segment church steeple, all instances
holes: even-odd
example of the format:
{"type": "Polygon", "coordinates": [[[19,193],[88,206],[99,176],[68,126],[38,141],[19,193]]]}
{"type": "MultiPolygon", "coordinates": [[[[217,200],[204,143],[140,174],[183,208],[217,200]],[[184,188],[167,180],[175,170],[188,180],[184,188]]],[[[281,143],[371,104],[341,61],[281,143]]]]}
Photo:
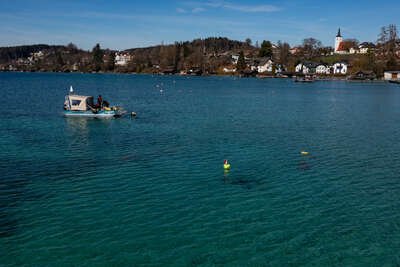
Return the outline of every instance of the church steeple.
{"type": "Polygon", "coordinates": [[[343,37],[342,39],[340,28],[339,27],[338,32],[335,38],[335,47],[334,52],[337,53],[340,47],[340,45],[343,41],[343,37]]]}
{"type": "Polygon", "coordinates": [[[336,37],[342,37],[341,34],[340,28],[339,27],[338,32],[336,37]]]}

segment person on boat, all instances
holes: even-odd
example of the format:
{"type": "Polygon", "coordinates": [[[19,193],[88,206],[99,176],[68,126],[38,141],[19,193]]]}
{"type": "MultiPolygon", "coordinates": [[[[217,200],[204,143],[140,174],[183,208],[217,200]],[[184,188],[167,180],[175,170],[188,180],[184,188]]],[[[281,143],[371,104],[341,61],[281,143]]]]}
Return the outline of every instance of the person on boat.
{"type": "Polygon", "coordinates": [[[69,103],[70,102],[66,99],[64,103],[64,110],[68,110],[69,103]]]}
{"type": "Polygon", "coordinates": [[[101,108],[102,108],[103,104],[103,100],[101,95],[99,95],[97,99],[97,103],[96,107],[101,108]]]}

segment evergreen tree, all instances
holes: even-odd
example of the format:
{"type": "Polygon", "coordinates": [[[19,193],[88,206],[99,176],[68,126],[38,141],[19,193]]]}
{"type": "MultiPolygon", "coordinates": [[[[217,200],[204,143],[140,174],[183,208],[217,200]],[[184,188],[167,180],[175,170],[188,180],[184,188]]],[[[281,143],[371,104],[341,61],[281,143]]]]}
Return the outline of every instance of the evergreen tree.
{"type": "Polygon", "coordinates": [[[180,69],[181,54],[182,44],[178,42],[175,42],[175,48],[174,65],[174,72],[178,72],[180,69]]]}
{"type": "Polygon", "coordinates": [[[108,59],[107,70],[109,71],[113,71],[115,68],[115,54],[114,52],[110,52],[109,56],[108,54],[108,59]]]}
{"type": "Polygon", "coordinates": [[[94,69],[96,72],[100,71],[102,67],[104,62],[103,60],[103,56],[104,54],[100,47],[101,46],[97,43],[95,47],[94,47],[92,51],[93,63],[94,69]]]}
{"type": "Polygon", "coordinates": [[[57,69],[61,70],[61,69],[64,65],[64,61],[62,57],[61,52],[57,51],[56,53],[56,57],[57,69]]]}
{"type": "Polygon", "coordinates": [[[78,49],[76,45],[71,42],[67,45],[67,49],[71,51],[77,51],[78,49]]]}
{"type": "Polygon", "coordinates": [[[246,38],[245,43],[249,46],[253,45],[252,44],[252,40],[250,38],[246,38]]]}
{"type": "Polygon", "coordinates": [[[261,45],[261,47],[259,51],[259,57],[272,57],[272,45],[270,41],[266,41],[264,40],[261,45]]]}
{"type": "Polygon", "coordinates": [[[240,51],[239,56],[237,63],[237,64],[236,68],[237,72],[243,72],[246,68],[246,64],[243,51],[240,51]]]}

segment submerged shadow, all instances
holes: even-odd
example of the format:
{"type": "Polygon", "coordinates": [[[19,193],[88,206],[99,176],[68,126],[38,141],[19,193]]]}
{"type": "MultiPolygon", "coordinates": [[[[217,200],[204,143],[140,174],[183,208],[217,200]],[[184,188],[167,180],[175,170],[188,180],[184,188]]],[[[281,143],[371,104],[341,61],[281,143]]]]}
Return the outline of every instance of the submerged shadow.
{"type": "Polygon", "coordinates": [[[305,160],[301,160],[303,161],[299,161],[298,165],[298,169],[302,171],[306,171],[311,170],[311,165],[305,160]]]}
{"type": "Polygon", "coordinates": [[[6,211],[8,210],[3,210],[3,207],[0,206],[0,238],[3,238],[12,236],[16,234],[17,230],[18,223],[16,219],[10,214],[6,211]]]}
{"type": "Polygon", "coordinates": [[[225,185],[226,184],[235,186],[239,186],[246,189],[252,189],[264,183],[260,180],[256,180],[244,177],[230,177],[230,174],[228,173],[224,173],[223,181],[225,185]]]}
{"type": "Polygon", "coordinates": [[[15,162],[12,164],[8,164],[4,169],[8,175],[0,179],[0,238],[12,236],[16,234],[18,229],[18,220],[16,215],[18,211],[18,206],[24,201],[31,201],[43,197],[36,194],[30,191],[29,188],[30,178],[29,180],[30,175],[26,173],[24,175],[18,172],[18,166],[22,166],[24,162],[15,162]]]}

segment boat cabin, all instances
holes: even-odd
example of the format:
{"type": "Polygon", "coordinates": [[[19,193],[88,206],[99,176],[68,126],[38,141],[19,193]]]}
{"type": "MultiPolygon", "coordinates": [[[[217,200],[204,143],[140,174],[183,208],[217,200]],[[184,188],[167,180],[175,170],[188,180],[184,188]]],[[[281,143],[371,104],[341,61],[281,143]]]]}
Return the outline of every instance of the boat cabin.
{"type": "Polygon", "coordinates": [[[67,95],[65,100],[64,107],[65,110],[76,111],[86,111],[90,109],[90,108],[94,106],[93,97],[91,96],[71,95],[67,95]]]}
{"type": "Polygon", "coordinates": [[[385,80],[400,81],[400,71],[385,71],[384,74],[384,78],[385,80]]]}

